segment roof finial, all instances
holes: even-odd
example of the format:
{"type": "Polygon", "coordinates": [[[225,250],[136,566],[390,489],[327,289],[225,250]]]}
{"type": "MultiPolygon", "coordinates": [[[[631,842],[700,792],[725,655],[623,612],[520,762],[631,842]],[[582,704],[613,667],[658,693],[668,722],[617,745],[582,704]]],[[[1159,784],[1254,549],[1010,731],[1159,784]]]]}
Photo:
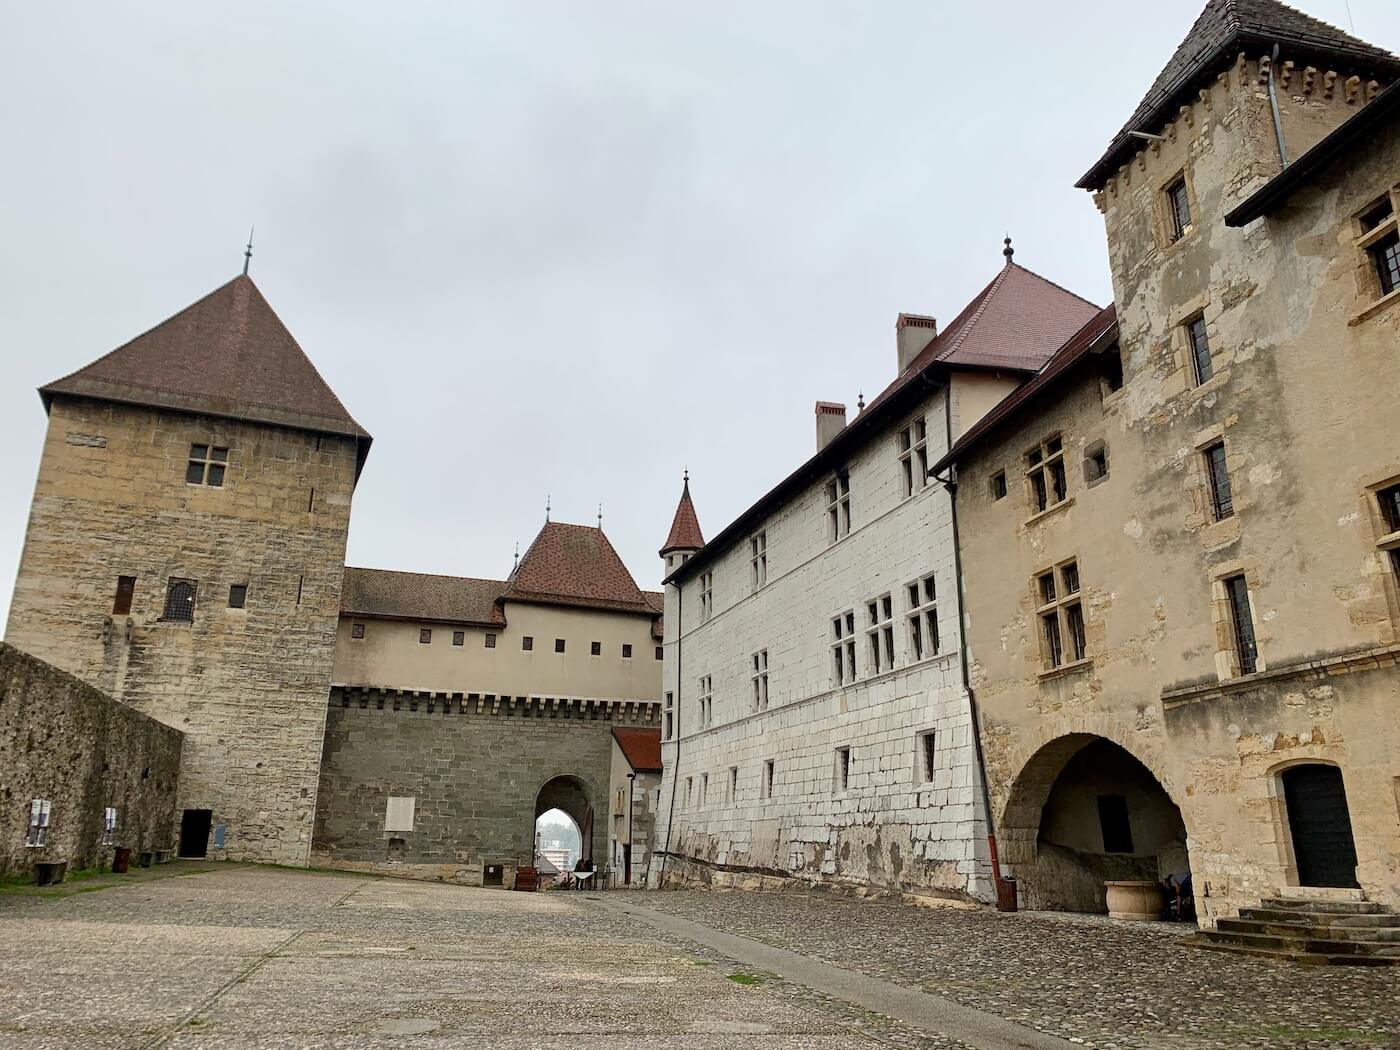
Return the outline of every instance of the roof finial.
{"type": "Polygon", "coordinates": [[[602,503],[600,502],[598,506],[598,511],[597,515],[598,525],[599,530],[603,529],[602,528],[603,515],[602,508],[602,503]]]}
{"type": "Polygon", "coordinates": [[[245,259],[242,271],[243,275],[248,275],[252,251],[254,227],[250,227],[250,232],[248,241],[244,253],[245,259]]]}
{"type": "Polygon", "coordinates": [[[514,556],[512,572],[513,574],[518,568],[519,561],[520,559],[519,544],[517,540],[514,549],[514,556]]]}
{"type": "Polygon", "coordinates": [[[864,400],[863,391],[858,393],[858,399],[857,403],[858,411],[863,411],[865,407],[865,400],[864,400]]]}
{"type": "Polygon", "coordinates": [[[547,494],[546,503],[546,523],[550,523],[551,507],[551,498],[549,494],[547,494]]]}
{"type": "Polygon", "coordinates": [[[1004,245],[1003,254],[1009,265],[1014,255],[1014,250],[1012,246],[1012,240],[1008,233],[1004,239],[1004,245]]]}
{"type": "Polygon", "coordinates": [[[684,485],[688,487],[689,475],[688,466],[684,468],[683,475],[683,481],[684,485]]]}

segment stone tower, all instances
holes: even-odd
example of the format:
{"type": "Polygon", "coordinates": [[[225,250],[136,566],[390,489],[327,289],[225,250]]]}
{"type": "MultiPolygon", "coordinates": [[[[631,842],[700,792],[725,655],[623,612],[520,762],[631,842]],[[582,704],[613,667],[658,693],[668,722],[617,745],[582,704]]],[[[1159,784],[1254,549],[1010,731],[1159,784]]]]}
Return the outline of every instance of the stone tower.
{"type": "Polygon", "coordinates": [[[87,367],[40,389],[49,422],[7,630],[8,641],[185,733],[178,803],[180,827],[170,831],[182,854],[298,864],[309,858],[326,704],[332,669],[351,497],[372,439],[347,412],[247,275],[238,277],[87,367]]]}
{"type": "Polygon", "coordinates": [[[704,540],[689,490],[687,472],[684,479],[683,490],[667,539],[659,553],[664,562],[666,575],[670,574],[703,546],[704,540]]]}

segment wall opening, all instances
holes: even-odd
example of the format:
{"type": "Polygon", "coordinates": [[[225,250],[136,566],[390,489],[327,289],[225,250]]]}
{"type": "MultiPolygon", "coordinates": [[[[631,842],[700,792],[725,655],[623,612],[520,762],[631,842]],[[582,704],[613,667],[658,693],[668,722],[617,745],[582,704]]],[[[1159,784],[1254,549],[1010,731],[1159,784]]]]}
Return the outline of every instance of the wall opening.
{"type": "Polygon", "coordinates": [[[212,811],[207,809],[185,809],[182,815],[178,851],[179,858],[203,859],[207,856],[209,839],[212,825],[212,811]]]}
{"type": "Polygon", "coordinates": [[[553,777],[540,790],[537,796],[532,831],[532,842],[545,819],[553,814],[562,815],[573,827],[577,835],[578,846],[573,858],[574,867],[581,861],[593,864],[594,815],[590,791],[583,779],[570,775],[553,777]]]}
{"type": "Polygon", "coordinates": [[[1332,764],[1306,763],[1287,767],[1280,772],[1290,837],[1298,884],[1302,886],[1357,888],[1355,845],[1341,770],[1332,764]]]}

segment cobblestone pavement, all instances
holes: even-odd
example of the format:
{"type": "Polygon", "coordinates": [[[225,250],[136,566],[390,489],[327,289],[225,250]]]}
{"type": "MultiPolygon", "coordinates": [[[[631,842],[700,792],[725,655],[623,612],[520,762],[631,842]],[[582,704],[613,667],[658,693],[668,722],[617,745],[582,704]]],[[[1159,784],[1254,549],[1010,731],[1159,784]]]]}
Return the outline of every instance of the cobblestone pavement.
{"type": "Polygon", "coordinates": [[[890,1045],[958,1050],[958,1044],[919,1034],[779,981],[767,980],[572,893],[521,894],[420,883],[228,865],[217,870],[62,897],[0,896],[0,1047],[17,1050],[64,1048],[490,1047],[505,1050],[594,1047],[644,1050],[648,1048],[865,1050],[890,1045]]]}
{"type": "Polygon", "coordinates": [[[636,895],[638,904],[955,1000],[1085,1045],[1107,1048],[1153,1048],[1400,1047],[1400,969],[1308,967],[1248,959],[1179,945],[1182,927],[1152,923],[1117,923],[1104,918],[1043,913],[1001,915],[994,912],[923,908],[874,899],[864,900],[824,893],[671,891],[636,895]]]}

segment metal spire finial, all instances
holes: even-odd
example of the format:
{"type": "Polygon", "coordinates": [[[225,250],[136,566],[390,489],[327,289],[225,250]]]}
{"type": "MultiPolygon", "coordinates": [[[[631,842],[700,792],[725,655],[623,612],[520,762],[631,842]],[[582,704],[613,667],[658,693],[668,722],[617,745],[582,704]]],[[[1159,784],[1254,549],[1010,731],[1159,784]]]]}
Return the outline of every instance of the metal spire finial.
{"type": "Polygon", "coordinates": [[[1014,250],[1012,246],[1012,240],[1008,233],[1004,239],[1004,244],[1003,255],[1009,263],[1014,255],[1014,250]]]}
{"type": "Polygon", "coordinates": [[[863,411],[865,407],[865,400],[864,400],[863,391],[858,393],[858,399],[857,403],[858,411],[863,411]]]}
{"type": "Polygon", "coordinates": [[[254,227],[250,227],[250,232],[248,241],[244,253],[245,259],[242,272],[245,277],[249,272],[249,268],[252,254],[252,250],[254,227]]]}
{"type": "Polygon", "coordinates": [[[683,477],[683,483],[688,486],[689,477],[688,466],[684,468],[683,477]]]}
{"type": "Polygon", "coordinates": [[[546,504],[546,523],[550,523],[551,507],[551,497],[547,493],[546,504]]]}
{"type": "Polygon", "coordinates": [[[599,530],[603,529],[602,528],[603,514],[601,501],[598,506],[597,520],[599,530]]]}
{"type": "Polygon", "coordinates": [[[518,569],[519,560],[520,560],[519,544],[517,540],[514,549],[514,556],[512,572],[518,569]]]}

